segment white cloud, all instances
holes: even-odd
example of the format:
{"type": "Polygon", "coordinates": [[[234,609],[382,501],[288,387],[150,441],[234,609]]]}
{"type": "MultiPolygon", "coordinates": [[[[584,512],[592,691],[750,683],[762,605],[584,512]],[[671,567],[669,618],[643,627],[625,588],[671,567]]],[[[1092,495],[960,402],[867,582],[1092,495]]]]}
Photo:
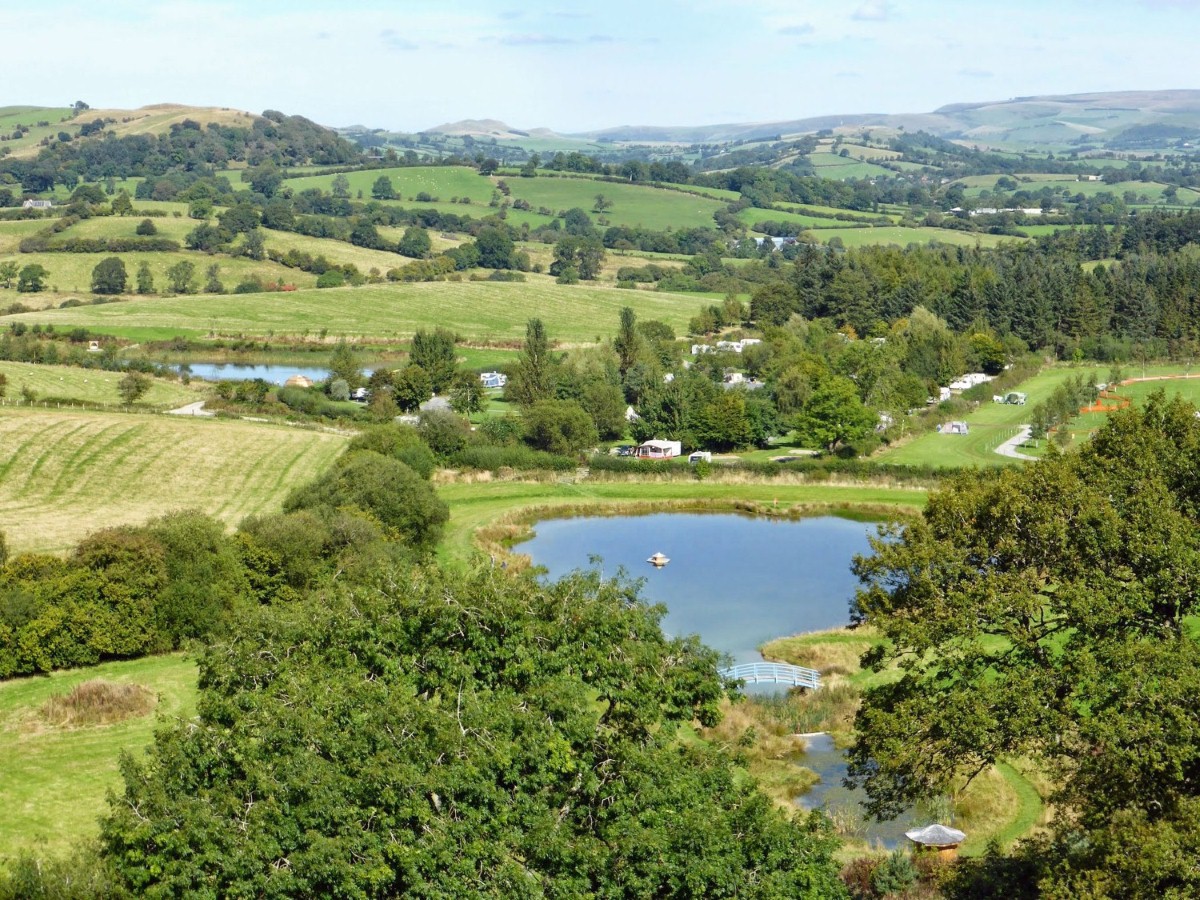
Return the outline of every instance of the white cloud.
{"type": "Polygon", "coordinates": [[[892,12],[890,0],[867,0],[854,11],[852,18],[858,21],[885,21],[889,19],[892,12]]]}

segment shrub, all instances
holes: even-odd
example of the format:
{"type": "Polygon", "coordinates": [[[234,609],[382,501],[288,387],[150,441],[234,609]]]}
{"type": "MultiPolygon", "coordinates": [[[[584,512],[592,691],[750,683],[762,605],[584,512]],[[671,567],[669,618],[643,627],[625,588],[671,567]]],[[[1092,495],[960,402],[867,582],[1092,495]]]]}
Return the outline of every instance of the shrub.
{"type": "Polygon", "coordinates": [[[362,451],[343,458],[339,464],[312,483],[293,492],[282,504],[285,512],[305,509],[315,511],[355,507],[370,515],[402,542],[418,550],[429,551],[436,545],[449,514],[447,505],[438,498],[429,484],[408,466],[398,461],[370,451],[362,451]]]}

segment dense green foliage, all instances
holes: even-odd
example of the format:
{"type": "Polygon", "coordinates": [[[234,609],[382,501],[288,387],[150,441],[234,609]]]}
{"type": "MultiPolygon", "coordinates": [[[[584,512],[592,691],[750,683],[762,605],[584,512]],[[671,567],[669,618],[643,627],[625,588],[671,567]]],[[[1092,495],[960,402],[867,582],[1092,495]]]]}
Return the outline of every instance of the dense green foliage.
{"type": "Polygon", "coordinates": [[[109,123],[98,119],[98,128],[89,129],[94,136],[88,140],[52,143],[31,160],[11,159],[0,161],[0,172],[9,173],[29,191],[46,191],[55,184],[73,186],[80,180],[98,181],[116,172],[148,178],[138,188],[138,195],[156,199],[171,199],[175,194],[171,180],[155,178],[170,173],[210,174],[214,168],[238,160],[257,167],[264,176],[254,181],[255,170],[249,173],[255,189],[267,196],[275,192],[265,170],[275,165],[347,163],[357,158],[358,150],[333,132],[299,116],[289,116],[270,110],[241,127],[213,124],[203,127],[191,119],[174,125],[164,134],[120,136],[104,133],[109,123]]]}
{"type": "Polygon", "coordinates": [[[431,486],[416,472],[398,459],[366,450],[345,455],[335,467],[292,494],[284,502],[285,513],[304,509],[324,514],[351,507],[379,523],[391,538],[419,551],[428,551],[436,544],[449,510],[436,496],[431,486]]]}
{"type": "Polygon", "coordinates": [[[197,513],[174,513],[139,527],[113,528],[95,532],[80,543],[68,559],[28,554],[15,556],[0,568],[0,677],[94,664],[104,659],[129,658],[176,648],[188,640],[216,634],[251,596],[242,558],[220,523],[197,513]]]}
{"type": "Polygon", "coordinates": [[[905,803],[950,787],[1007,756],[1036,758],[1054,776],[1058,814],[1053,831],[1036,852],[1045,897],[1189,897],[1200,891],[1200,879],[1191,863],[1200,840],[1200,719],[1194,699],[1200,687],[1200,650],[1194,625],[1200,606],[1200,424],[1191,405],[1158,393],[1144,409],[1119,411],[1077,454],[1051,456],[1025,469],[964,476],[931,498],[922,520],[874,542],[875,556],[855,562],[866,587],[857,597],[858,615],[888,639],[870,657],[876,667],[898,662],[903,677],[868,691],[857,722],[860,737],[852,752],[851,776],[866,786],[873,810],[895,814],[905,803]]]}
{"type": "Polygon", "coordinates": [[[463,578],[419,570],[379,573],[378,588],[343,591],[248,618],[233,638],[214,646],[202,660],[200,723],[160,731],[147,761],[124,760],[125,788],[102,825],[105,854],[120,882],[141,896],[212,895],[390,897],[686,897],[835,898],[843,895],[830,855],[836,841],[819,815],[788,822],[752,785],[736,780],[729,758],[714,749],[676,741],[676,728],[694,719],[714,722],[722,690],[713,653],[691,639],[665,639],[658,625],[661,610],[640,604],[631,586],[580,574],[549,587],[486,570],[463,578]]]}

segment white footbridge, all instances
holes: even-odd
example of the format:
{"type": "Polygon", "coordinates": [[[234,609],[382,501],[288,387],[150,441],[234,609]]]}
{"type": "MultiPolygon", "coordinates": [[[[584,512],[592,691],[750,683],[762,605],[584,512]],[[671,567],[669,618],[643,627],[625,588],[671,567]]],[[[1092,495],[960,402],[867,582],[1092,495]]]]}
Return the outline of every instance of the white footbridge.
{"type": "Polygon", "coordinates": [[[760,662],[737,665],[721,670],[719,674],[729,679],[739,680],[749,684],[780,684],[795,687],[802,687],[815,690],[820,688],[820,673],[813,669],[788,664],[760,662]]]}

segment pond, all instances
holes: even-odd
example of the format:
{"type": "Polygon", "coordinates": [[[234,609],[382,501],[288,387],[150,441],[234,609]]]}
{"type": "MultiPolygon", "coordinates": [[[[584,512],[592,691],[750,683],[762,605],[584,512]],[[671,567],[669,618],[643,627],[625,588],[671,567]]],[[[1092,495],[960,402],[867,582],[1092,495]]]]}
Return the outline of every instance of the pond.
{"type": "MultiPolygon", "coordinates": [[[[585,517],[544,520],[535,525],[535,536],[517,548],[556,578],[589,565],[595,557],[605,575],[615,575],[619,568],[645,579],[642,597],[668,607],[662,626],[669,635],[696,633],[710,646],[729,654],[736,663],[760,661],[759,645],[775,637],[848,625],[850,605],[857,583],[849,568],[853,555],[869,552],[868,536],[875,534],[876,523],[829,516],[793,520],[706,513],[664,513],[637,516],[585,517]],[[671,561],[659,570],[645,561],[654,553],[661,552],[671,561]]],[[[825,807],[844,832],[890,850],[918,820],[911,812],[890,823],[863,823],[859,794],[841,787],[847,760],[827,734],[807,736],[808,751],[796,760],[818,774],[822,781],[797,802],[806,809],[825,807]]]]}
{"type": "MultiPolygon", "coordinates": [[[[212,381],[235,381],[261,379],[271,384],[282,385],[291,377],[298,374],[306,377],[317,383],[324,381],[329,375],[328,368],[274,364],[247,364],[194,362],[187,364],[192,377],[212,381]]],[[[182,364],[176,364],[171,367],[179,371],[182,364]]],[[[369,376],[372,370],[366,369],[363,376],[369,376]]]]}
{"type": "Polygon", "coordinates": [[[793,520],[706,513],[664,513],[638,516],[584,517],[546,520],[537,523],[534,537],[517,548],[555,577],[589,566],[591,557],[600,557],[602,572],[613,576],[621,566],[631,575],[645,577],[644,599],[665,604],[668,611],[662,626],[669,635],[697,633],[708,645],[731,655],[735,663],[761,661],[758,647],[767,640],[784,635],[843,626],[849,623],[849,605],[857,583],[849,568],[853,555],[870,551],[866,537],[875,532],[876,524],[829,516],[793,520]],[[654,552],[663,552],[671,561],[659,570],[645,561],[654,552]]]}

